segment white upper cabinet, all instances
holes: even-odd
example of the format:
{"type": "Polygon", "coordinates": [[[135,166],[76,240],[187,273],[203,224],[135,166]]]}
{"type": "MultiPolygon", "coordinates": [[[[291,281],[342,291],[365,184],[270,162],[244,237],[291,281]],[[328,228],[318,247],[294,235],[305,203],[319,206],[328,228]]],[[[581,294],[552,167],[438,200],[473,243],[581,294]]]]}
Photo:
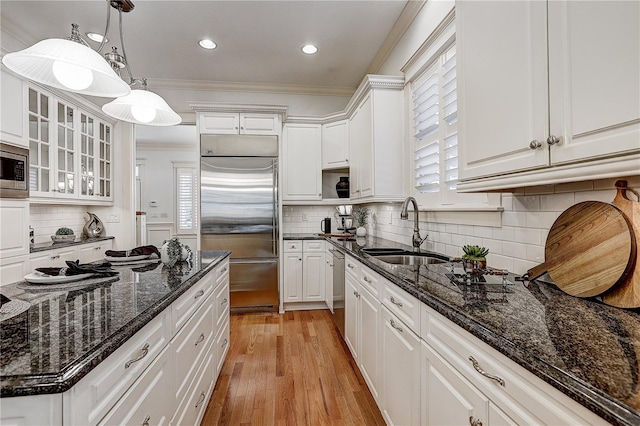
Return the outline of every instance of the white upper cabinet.
{"type": "Polygon", "coordinates": [[[0,140],[19,146],[28,147],[28,143],[24,135],[24,128],[25,124],[24,115],[24,100],[22,80],[7,72],[2,69],[0,77],[0,91],[2,94],[0,102],[0,140]]]}
{"type": "Polygon", "coordinates": [[[349,167],[349,120],[342,120],[335,122],[329,123],[322,125],[322,169],[329,169],[349,167]]]}
{"type": "Polygon", "coordinates": [[[510,2],[470,1],[456,1],[456,38],[459,68],[460,146],[460,190],[489,190],[584,179],[585,173],[594,178],[637,173],[640,163],[640,153],[640,19],[640,4],[636,2],[548,2],[532,1],[510,2]]]}
{"type": "Polygon", "coordinates": [[[26,86],[26,116],[30,161],[30,198],[45,202],[52,200],[58,202],[73,203],[80,199],[89,203],[112,202],[113,198],[112,189],[112,137],[113,133],[111,124],[103,121],[70,102],[52,95],[34,86],[26,86]]]}
{"type": "Polygon", "coordinates": [[[308,124],[288,123],[283,127],[282,160],[283,192],[282,200],[322,200],[321,148],[321,124],[308,124]]]}
{"type": "Polygon", "coordinates": [[[401,201],[403,197],[403,169],[402,90],[404,83],[404,78],[368,75],[353,96],[357,104],[350,117],[349,126],[350,198],[368,201],[401,201]]]}
{"type": "Polygon", "coordinates": [[[266,113],[236,113],[214,112],[201,113],[199,118],[200,134],[238,134],[261,135],[279,135],[280,120],[278,115],[266,113]]]}

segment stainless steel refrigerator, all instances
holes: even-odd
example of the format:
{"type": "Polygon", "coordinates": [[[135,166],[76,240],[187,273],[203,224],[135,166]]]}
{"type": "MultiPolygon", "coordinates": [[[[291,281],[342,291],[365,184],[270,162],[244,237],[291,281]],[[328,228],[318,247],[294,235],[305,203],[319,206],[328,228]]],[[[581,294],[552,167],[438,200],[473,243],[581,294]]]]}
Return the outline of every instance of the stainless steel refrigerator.
{"type": "Polygon", "coordinates": [[[278,292],[278,195],[277,187],[278,141],[276,136],[224,135],[201,135],[200,216],[200,232],[201,250],[230,250],[230,303],[232,308],[258,308],[277,309],[279,301],[278,292]]]}

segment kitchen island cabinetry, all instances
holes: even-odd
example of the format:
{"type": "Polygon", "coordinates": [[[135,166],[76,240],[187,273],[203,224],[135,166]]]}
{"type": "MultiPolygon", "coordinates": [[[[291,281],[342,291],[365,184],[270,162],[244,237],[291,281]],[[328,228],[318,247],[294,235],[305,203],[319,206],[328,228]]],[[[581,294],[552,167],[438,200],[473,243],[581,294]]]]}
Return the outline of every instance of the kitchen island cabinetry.
{"type": "Polygon", "coordinates": [[[529,1],[508,3],[456,1],[457,45],[459,66],[460,142],[460,190],[489,190],[581,180],[587,175],[593,179],[639,173],[640,165],[640,79],[640,5],[636,2],[552,2],[529,1]]]}
{"type": "Polygon", "coordinates": [[[321,124],[287,123],[283,128],[282,155],[283,201],[310,201],[322,199],[321,141],[321,124]]]}
{"type": "Polygon", "coordinates": [[[280,120],[278,114],[258,113],[214,112],[204,112],[199,114],[199,128],[201,134],[234,134],[257,135],[280,135],[280,120]]]}
{"type": "MultiPolygon", "coordinates": [[[[68,321],[93,322],[85,325],[91,332],[58,336],[57,332],[20,350],[33,353],[43,349],[39,359],[50,359],[51,353],[46,345],[62,345],[50,363],[21,365],[20,356],[3,365],[2,386],[2,423],[25,415],[19,411],[27,403],[33,411],[45,410],[48,419],[26,419],[26,424],[168,424],[172,418],[174,424],[198,424],[202,417],[217,377],[217,369],[227,352],[214,346],[221,339],[226,347],[229,339],[228,268],[228,252],[207,252],[214,264],[204,263],[197,253],[191,264],[170,270],[153,268],[134,273],[122,268],[120,277],[101,279],[83,291],[75,288],[73,292],[53,292],[45,301],[41,292],[32,297],[30,318],[46,315],[40,321],[57,323],[50,328],[69,330],[68,321]],[[46,374],[31,378],[28,374],[19,374],[17,379],[7,372],[19,372],[18,368],[54,370],[62,366],[64,361],[69,371],[53,382],[46,374]],[[92,304],[81,309],[93,312],[88,316],[78,315],[67,318],[64,312],[78,303],[92,304]],[[58,398],[59,410],[48,410],[52,398],[58,398]],[[73,359],[67,356],[69,349],[74,355],[73,359]]],[[[13,285],[7,288],[9,297],[29,299],[29,295],[13,285]]],[[[35,333],[32,338],[39,339],[38,324],[32,323],[35,333]]]]}
{"type": "Polygon", "coordinates": [[[403,135],[402,124],[402,91],[405,79],[399,78],[368,75],[362,82],[352,100],[356,104],[349,120],[350,164],[350,196],[351,200],[384,201],[402,200],[403,186],[403,159],[402,139],[403,135]]]}

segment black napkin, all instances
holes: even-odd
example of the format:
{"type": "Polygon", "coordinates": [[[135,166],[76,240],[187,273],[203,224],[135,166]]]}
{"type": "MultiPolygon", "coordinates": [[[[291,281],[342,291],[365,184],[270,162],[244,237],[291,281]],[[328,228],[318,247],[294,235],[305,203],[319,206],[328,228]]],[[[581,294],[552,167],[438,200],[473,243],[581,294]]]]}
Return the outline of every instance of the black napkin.
{"type": "Polygon", "coordinates": [[[113,270],[111,267],[111,263],[107,262],[97,263],[79,264],[79,260],[75,261],[66,261],[67,267],[50,267],[36,268],[36,271],[52,276],[68,276],[84,274],[92,274],[100,276],[113,276],[118,275],[118,271],[113,270]]]}
{"type": "Polygon", "coordinates": [[[156,246],[150,245],[146,245],[148,246],[143,246],[137,247],[128,251],[120,250],[121,251],[111,250],[107,250],[105,253],[106,256],[113,257],[128,257],[135,256],[156,254],[159,259],[162,256],[156,246]]]}

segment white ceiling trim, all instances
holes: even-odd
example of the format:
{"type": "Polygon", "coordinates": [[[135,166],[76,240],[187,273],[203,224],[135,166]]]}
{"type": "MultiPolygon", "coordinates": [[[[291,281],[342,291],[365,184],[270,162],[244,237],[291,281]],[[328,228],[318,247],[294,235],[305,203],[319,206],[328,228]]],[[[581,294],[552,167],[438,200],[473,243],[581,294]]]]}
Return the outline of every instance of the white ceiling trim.
{"type": "Polygon", "coordinates": [[[221,91],[224,92],[242,92],[265,93],[287,94],[310,95],[335,96],[351,96],[354,92],[354,88],[342,87],[333,87],[311,86],[289,85],[261,83],[221,82],[212,81],[190,80],[149,79],[149,86],[155,88],[175,90],[221,91]]]}

